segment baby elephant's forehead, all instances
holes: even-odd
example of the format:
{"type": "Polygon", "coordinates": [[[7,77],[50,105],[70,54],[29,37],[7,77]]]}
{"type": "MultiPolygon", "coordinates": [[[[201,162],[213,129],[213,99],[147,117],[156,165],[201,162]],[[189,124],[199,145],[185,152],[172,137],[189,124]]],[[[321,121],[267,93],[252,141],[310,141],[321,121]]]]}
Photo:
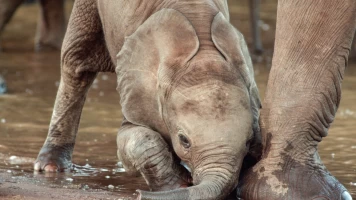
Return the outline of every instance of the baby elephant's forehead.
{"type": "Polygon", "coordinates": [[[239,110],[246,110],[250,108],[249,99],[241,90],[241,94],[236,93],[237,89],[234,91],[226,88],[215,86],[210,85],[210,87],[207,87],[201,90],[205,92],[200,92],[192,93],[178,108],[179,112],[183,115],[194,115],[198,117],[206,118],[211,119],[224,120],[232,115],[235,115],[239,113],[239,110]]]}
{"type": "Polygon", "coordinates": [[[197,85],[202,85],[207,84],[211,85],[212,81],[216,86],[220,82],[226,84],[239,85],[243,78],[242,77],[238,69],[227,62],[220,59],[195,58],[189,65],[188,69],[184,73],[177,83],[177,87],[180,87],[181,89],[186,88],[193,87],[197,85]]]}

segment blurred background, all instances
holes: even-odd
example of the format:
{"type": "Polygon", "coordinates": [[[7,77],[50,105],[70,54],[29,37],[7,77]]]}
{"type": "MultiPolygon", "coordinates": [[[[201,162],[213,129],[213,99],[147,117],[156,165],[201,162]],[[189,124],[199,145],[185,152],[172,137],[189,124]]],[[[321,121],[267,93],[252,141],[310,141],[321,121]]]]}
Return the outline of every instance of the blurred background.
{"type": "MultiPolygon", "coordinates": [[[[32,165],[46,137],[55,97],[60,77],[60,51],[44,52],[35,52],[33,39],[36,31],[36,23],[39,12],[38,6],[29,0],[19,8],[1,36],[2,52],[0,52],[0,74],[6,79],[8,87],[8,93],[0,96],[0,197],[12,199],[18,190],[12,188],[19,184],[25,184],[18,187],[25,188],[32,184],[41,186],[46,185],[52,188],[73,188],[91,191],[119,191],[123,196],[130,197],[136,188],[147,188],[142,179],[127,176],[117,161],[116,150],[116,135],[122,119],[119,97],[116,91],[116,75],[108,73],[100,73],[91,88],[84,108],[73,157],[73,162],[86,167],[79,168],[73,173],[54,174],[50,177],[46,175],[33,173],[32,165]],[[1,190],[2,185],[6,190],[1,190]]],[[[352,195],[356,197],[356,72],[356,62],[351,59],[347,68],[342,90],[342,100],[334,122],[330,128],[329,135],[320,143],[319,152],[322,160],[331,173],[345,185],[352,195]]],[[[274,41],[277,0],[262,1],[259,25],[264,51],[259,55],[252,54],[256,78],[262,99],[263,98],[271,65],[274,41]]],[[[247,0],[229,0],[231,23],[243,33],[247,42],[252,50],[252,41],[250,23],[250,17],[247,0]]],[[[66,1],[66,15],[68,19],[74,1],[66,1]]],[[[29,196],[36,199],[36,194],[22,193],[22,198],[29,196]]]]}

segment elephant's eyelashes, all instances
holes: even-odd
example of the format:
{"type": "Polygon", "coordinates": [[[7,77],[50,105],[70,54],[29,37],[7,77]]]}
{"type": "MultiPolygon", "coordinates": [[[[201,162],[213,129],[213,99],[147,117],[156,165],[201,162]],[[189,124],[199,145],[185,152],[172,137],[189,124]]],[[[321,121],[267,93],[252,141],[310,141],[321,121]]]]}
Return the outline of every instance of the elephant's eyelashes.
{"type": "Polygon", "coordinates": [[[190,143],[188,139],[182,134],[180,134],[178,135],[181,145],[185,148],[189,148],[190,147],[190,143]]]}

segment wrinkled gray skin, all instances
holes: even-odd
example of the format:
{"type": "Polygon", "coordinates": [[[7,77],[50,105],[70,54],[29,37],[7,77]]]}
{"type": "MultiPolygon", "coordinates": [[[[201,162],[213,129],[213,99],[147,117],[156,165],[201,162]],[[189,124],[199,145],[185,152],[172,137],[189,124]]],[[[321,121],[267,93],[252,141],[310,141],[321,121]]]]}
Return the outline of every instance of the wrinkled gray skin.
{"type": "MultiPolygon", "coordinates": [[[[34,166],[35,170],[59,171],[71,168],[71,158],[81,113],[87,92],[98,72],[116,72],[118,79],[118,89],[124,120],[117,137],[119,158],[128,172],[134,174],[140,173],[152,190],[161,192],[140,192],[139,199],[224,199],[237,185],[242,162],[249,149],[260,149],[258,120],[260,104],[251,61],[242,35],[230,25],[227,2],[223,0],[185,0],[177,1],[159,0],[155,1],[145,0],[118,1],[113,0],[76,0],[74,6],[63,45],[61,63],[61,80],[50,125],[48,136],[34,166]],[[179,164],[180,160],[184,161],[192,171],[191,175],[179,164]]],[[[259,152],[251,150],[251,155],[257,157],[259,152]]]]}
{"type": "MultiPolygon", "coordinates": [[[[40,6],[40,12],[38,20],[37,30],[35,40],[35,49],[39,50],[60,49],[62,44],[66,26],[65,22],[64,9],[64,0],[39,0],[40,6]]],[[[4,29],[7,23],[8,23],[18,7],[25,1],[23,0],[0,0],[0,36],[4,29]]],[[[1,43],[0,48],[1,50],[1,43]]]]}
{"type": "Polygon", "coordinates": [[[262,159],[254,167],[244,174],[239,184],[238,195],[244,199],[253,200],[262,200],[269,199],[280,200],[289,199],[348,200],[353,199],[343,185],[331,175],[322,163],[317,150],[318,144],[328,133],[328,129],[334,118],[341,99],[341,85],[356,26],[356,0],[345,0],[341,3],[337,0],[302,0],[298,1],[292,0],[279,0],[278,5],[275,48],[272,67],[269,78],[260,120],[263,145],[263,152],[262,159]]]}

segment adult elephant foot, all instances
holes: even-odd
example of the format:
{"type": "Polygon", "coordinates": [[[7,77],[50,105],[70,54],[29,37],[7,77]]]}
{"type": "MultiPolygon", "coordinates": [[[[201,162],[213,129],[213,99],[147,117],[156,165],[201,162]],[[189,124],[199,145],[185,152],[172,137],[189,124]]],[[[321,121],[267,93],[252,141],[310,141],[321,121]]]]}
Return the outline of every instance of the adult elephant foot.
{"type": "Polygon", "coordinates": [[[64,0],[40,0],[40,11],[41,9],[40,15],[38,21],[37,31],[35,41],[35,51],[41,51],[60,50],[65,32],[66,28],[64,9],[64,0]]]}
{"type": "Polygon", "coordinates": [[[71,154],[73,145],[63,145],[59,146],[51,145],[47,145],[49,146],[44,146],[41,150],[34,164],[34,169],[35,171],[56,172],[61,172],[70,170],[72,167],[71,158],[72,152],[71,154]]]}
{"type": "MultiPolygon", "coordinates": [[[[318,154],[315,148],[314,156],[305,157],[304,152],[299,150],[299,153],[291,151],[294,149],[293,144],[288,144],[283,147],[275,145],[272,140],[270,147],[274,149],[269,151],[267,156],[244,174],[239,183],[237,192],[237,196],[243,199],[256,200],[269,199],[273,199],[277,200],[282,199],[304,199],[327,200],[352,200],[351,196],[346,189],[335,177],[330,174],[326,168],[321,162],[318,154]]],[[[297,148],[305,148],[301,146],[297,148]]]]}

